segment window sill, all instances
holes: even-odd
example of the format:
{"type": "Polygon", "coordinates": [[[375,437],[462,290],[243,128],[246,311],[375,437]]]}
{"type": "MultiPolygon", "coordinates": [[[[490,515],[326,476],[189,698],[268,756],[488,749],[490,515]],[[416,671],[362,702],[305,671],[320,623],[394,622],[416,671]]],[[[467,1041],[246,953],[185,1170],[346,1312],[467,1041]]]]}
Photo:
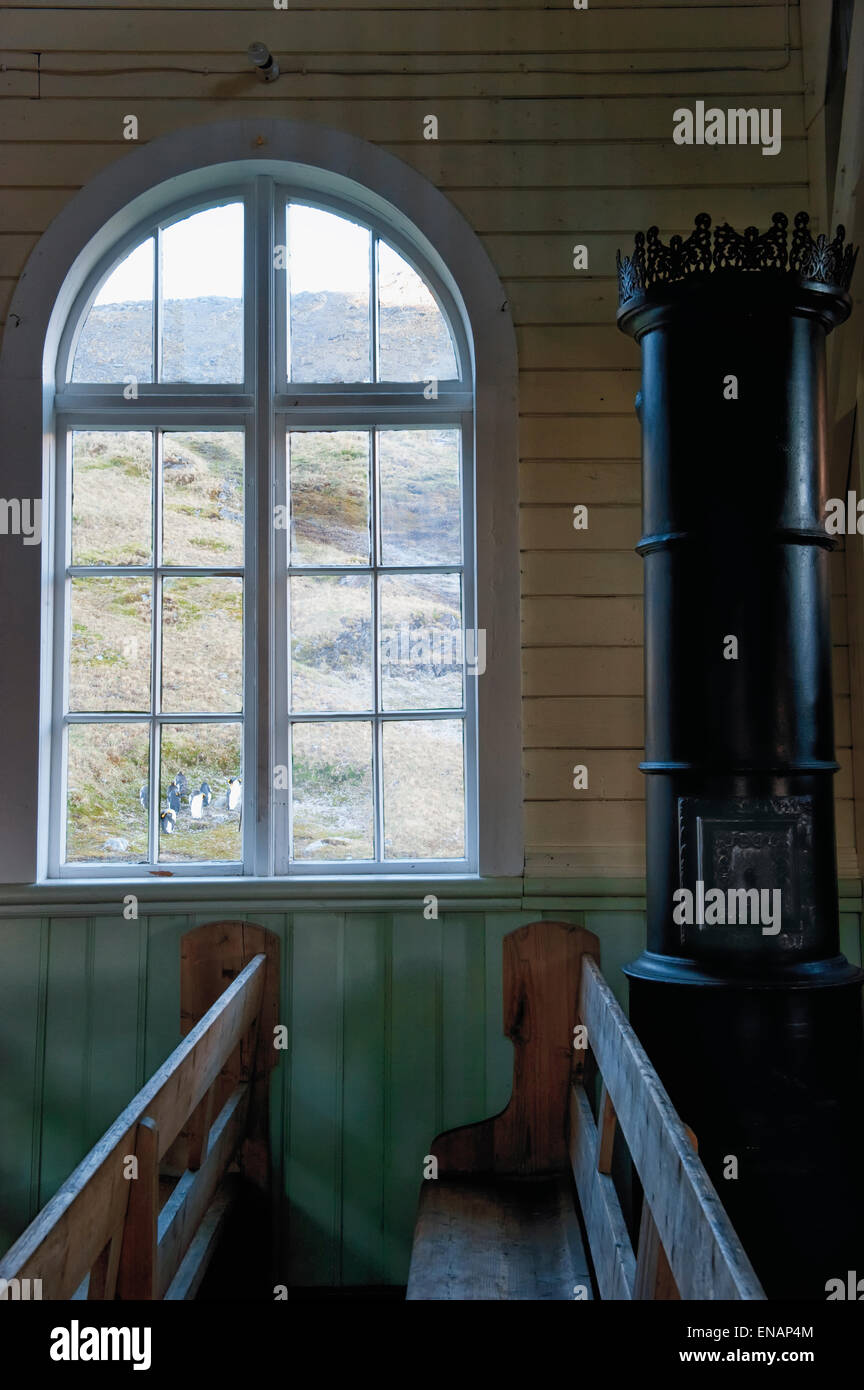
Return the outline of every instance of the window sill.
{"type": "Polygon", "coordinates": [[[384,909],[422,911],[424,897],[433,893],[451,911],[476,899],[519,908],[523,889],[522,877],[494,878],[473,874],[350,876],[340,875],[305,875],[291,878],[239,876],[181,877],[157,880],[150,878],[71,878],[44,880],[32,884],[0,885],[0,912],[4,916],[38,916],[69,908],[122,916],[124,898],[135,895],[142,916],[148,903],[162,911],[175,904],[182,911],[222,915],[235,903],[245,915],[253,916],[255,911],[279,910],[279,904],[289,904],[292,908],[343,911],[353,904],[357,910],[373,910],[380,904],[384,909]]]}

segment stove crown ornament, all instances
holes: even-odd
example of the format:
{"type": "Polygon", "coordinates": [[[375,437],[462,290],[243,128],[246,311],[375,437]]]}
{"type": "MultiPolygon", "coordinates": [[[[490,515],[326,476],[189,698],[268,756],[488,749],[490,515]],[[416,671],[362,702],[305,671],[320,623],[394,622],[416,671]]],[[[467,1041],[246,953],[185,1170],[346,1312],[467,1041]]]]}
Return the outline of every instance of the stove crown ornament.
{"type": "Polygon", "coordinates": [[[781,273],[802,282],[817,282],[845,291],[849,290],[858,250],[845,245],[845,228],[840,224],[831,242],[823,233],[814,240],[809,228],[809,215],[801,210],[795,217],[790,250],[788,246],[788,217],[780,212],[774,212],[771,227],[763,234],[753,225],[739,233],[727,223],[715,227],[712,234],[710,216],[704,212],[696,216],[694,230],[686,239],[673,235],[668,246],[660,240],[658,228],[652,225],[646,234],[636,232],[633,256],[616,255],[620,308],[636,295],[648,291],[653,285],[666,285],[717,272],[732,271],[781,273]]]}

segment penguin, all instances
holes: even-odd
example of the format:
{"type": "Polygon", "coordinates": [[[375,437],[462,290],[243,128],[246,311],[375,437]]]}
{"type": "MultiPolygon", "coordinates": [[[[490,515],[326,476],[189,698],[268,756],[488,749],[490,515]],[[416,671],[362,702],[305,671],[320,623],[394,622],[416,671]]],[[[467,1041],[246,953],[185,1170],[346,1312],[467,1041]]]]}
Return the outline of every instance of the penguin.
{"type": "Polygon", "coordinates": [[[213,798],[213,794],[209,784],[207,781],[202,781],[200,788],[200,792],[203,796],[204,800],[203,802],[204,806],[209,806],[213,798]]]}
{"type": "Polygon", "coordinates": [[[143,784],[139,791],[139,799],[142,809],[146,812],[149,808],[149,784],[143,784]]]}
{"type": "Polygon", "coordinates": [[[242,783],[240,778],[236,777],[230,777],[229,781],[227,805],[229,811],[235,810],[240,806],[242,795],[242,783]]]}
{"type": "Polygon", "coordinates": [[[188,798],[189,791],[188,782],[185,775],[182,771],[175,775],[174,782],[181,798],[188,798]]]}
{"type": "Polygon", "coordinates": [[[190,812],[192,819],[201,820],[203,815],[204,797],[203,793],[199,791],[190,795],[189,802],[190,812]]]}
{"type": "Polygon", "coordinates": [[[167,790],[166,797],[169,809],[176,813],[180,812],[181,802],[179,789],[175,781],[170,784],[167,790]]]}
{"type": "Polygon", "coordinates": [[[175,829],[176,821],[176,812],[170,808],[161,813],[160,818],[160,822],[161,830],[167,834],[173,834],[175,829]]]}

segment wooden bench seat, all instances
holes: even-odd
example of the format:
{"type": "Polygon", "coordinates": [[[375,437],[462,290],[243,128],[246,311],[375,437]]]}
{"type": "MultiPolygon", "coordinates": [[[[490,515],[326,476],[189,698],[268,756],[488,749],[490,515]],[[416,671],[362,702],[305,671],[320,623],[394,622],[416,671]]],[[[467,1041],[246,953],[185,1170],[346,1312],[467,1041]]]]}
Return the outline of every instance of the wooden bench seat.
{"type": "Polygon", "coordinates": [[[573,1298],[576,1284],[586,1297],[592,1297],[589,1267],[576,1214],[571,1180],[567,1174],[547,1177],[488,1180],[467,1178],[430,1180],[421,1193],[408,1298],[414,1299],[559,1301],[573,1298]]]}
{"type": "Polygon", "coordinates": [[[408,1300],[729,1299],[763,1299],[763,1291],[686,1131],[650,1062],[600,972],[598,939],[582,928],[559,922],[534,922],[504,938],[504,1030],[515,1046],[511,1101],[498,1116],[439,1134],[430,1147],[430,1173],[421,1190],[407,1292],[408,1300]],[[618,1129],[626,1143],[633,1171],[644,1193],[638,1247],[634,1252],[612,1175],[613,1144],[618,1129]],[[603,1084],[594,1108],[582,1080],[589,1050],[603,1084]]]}

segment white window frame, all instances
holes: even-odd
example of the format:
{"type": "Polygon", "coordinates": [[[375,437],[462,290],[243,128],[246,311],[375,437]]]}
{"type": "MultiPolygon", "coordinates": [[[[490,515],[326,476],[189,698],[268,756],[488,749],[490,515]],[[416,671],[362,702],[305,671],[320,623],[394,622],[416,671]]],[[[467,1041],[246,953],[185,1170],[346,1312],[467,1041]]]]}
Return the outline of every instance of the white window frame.
{"type": "MultiPolygon", "coordinates": [[[[0,446],[13,461],[6,495],[37,496],[41,461],[43,516],[56,521],[54,427],[73,418],[69,411],[87,396],[88,411],[121,407],[116,423],[132,426],[131,403],[93,387],[56,390],[56,370],[63,375],[72,324],[104,273],[140,240],[145,224],[218,202],[251,180],[258,198],[277,181],[297,200],[341,210],[375,231],[416,267],[444,307],[464,370],[470,362],[476,386],[473,436],[477,469],[473,498],[478,536],[475,617],[466,600],[464,624],[486,629],[487,674],[475,683],[481,735],[470,755],[479,761],[478,806],[469,809],[467,825],[479,829],[467,861],[349,863],[350,877],[478,877],[520,874],[522,865],[519,687],[515,343],[506,298],[479,240],[449,202],[409,166],[356,137],[289,120],[229,122],[175,133],[128,155],[91,182],[61,213],[37,245],[11,303],[10,324],[21,333],[6,333],[0,358],[0,446]],[[261,157],[250,158],[249,149],[264,145],[261,157]]],[[[17,611],[0,629],[0,640],[17,640],[20,659],[13,682],[0,675],[0,757],[6,754],[10,776],[30,778],[38,759],[38,795],[0,808],[0,882],[54,881],[61,869],[49,859],[46,830],[57,774],[48,751],[53,693],[43,671],[39,719],[34,717],[37,657],[54,652],[52,615],[58,580],[55,551],[43,544],[38,575],[33,548],[16,556],[17,611]]],[[[295,390],[256,408],[245,382],[242,389],[159,386],[159,397],[178,395],[176,417],[163,404],[158,423],[165,427],[192,424],[227,424],[224,401],[250,412],[252,449],[256,451],[261,412],[290,407],[292,422],[302,423],[295,390]]],[[[246,768],[244,831],[254,838],[246,872],[257,879],[275,875],[272,838],[260,814],[271,789],[257,773],[276,764],[272,729],[264,736],[259,726],[246,768]]],[[[304,388],[303,410],[337,412],[345,424],[364,424],[358,389],[304,388]]],[[[247,584],[273,583],[271,511],[258,507],[257,551],[247,551],[247,584]],[[263,516],[268,517],[266,546],[261,550],[263,516]]],[[[68,877],[143,879],[153,888],[175,892],[138,865],[100,866],[68,866],[68,877]]],[[[380,423],[411,424],[417,385],[381,391],[375,405],[393,413],[380,423]]],[[[450,394],[440,388],[436,420],[465,424],[471,408],[461,387],[450,394]]],[[[269,632],[254,652],[257,689],[272,696],[275,677],[269,632]]],[[[259,321],[253,347],[259,372],[264,359],[274,371],[272,338],[259,321]]],[[[333,863],[295,864],[290,877],[338,877],[333,863]]],[[[272,268],[273,227],[262,233],[260,219],[256,261],[272,268]]],[[[225,875],[225,866],[172,864],[172,875],[225,875]]],[[[6,579],[9,548],[0,557],[0,585],[6,579]]],[[[424,416],[432,423],[431,402],[423,401],[424,416]]]]}
{"type": "MultiPolygon", "coordinates": [[[[310,572],[310,567],[290,568],[288,530],[274,528],[272,505],[287,508],[285,437],[293,430],[368,429],[370,434],[372,623],[377,636],[378,429],[390,427],[458,429],[461,449],[462,563],[404,567],[406,572],[459,572],[462,592],[463,629],[476,627],[473,530],[473,390],[468,346],[446,289],[388,227],[372,223],[345,199],[323,203],[303,189],[260,175],[250,183],[212,188],[209,198],[185,198],[165,209],[157,222],[140,224],[99,262],[79,294],[62,338],[56,372],[56,485],[52,769],[52,787],[67,787],[67,730],[72,724],[149,724],[150,786],[162,787],[160,732],[163,725],[240,723],[243,727],[244,796],[259,814],[243,817],[241,858],[235,861],[65,862],[66,798],[55,794],[50,807],[49,877],[119,878],[169,867],[172,876],[258,876],[474,873],[477,866],[477,706],[475,684],[463,661],[463,707],[459,710],[381,712],[380,645],[372,638],[376,712],[372,714],[374,842],[380,852],[384,843],[384,813],[382,727],[387,720],[463,719],[465,856],[451,859],[293,860],[291,729],[295,723],[358,719],[358,715],[279,714],[290,681],[288,587],[290,575],[310,572]],[[152,376],[158,376],[161,347],[161,305],[156,283],[162,233],[176,221],[230,202],[244,206],[244,380],[235,384],[139,383],[137,399],[124,401],[121,385],[71,382],[78,340],[100,285],[134,247],[153,237],[152,376]],[[156,522],[154,563],[150,566],[82,566],[87,576],[155,576],[151,642],[151,712],[66,714],[70,641],[70,579],[78,569],[70,564],[71,435],[101,429],[150,430],[156,442],[151,495],[156,522]],[[288,206],[299,202],[344,216],[369,229],[369,322],[373,381],[366,383],[293,383],[287,377],[287,270],[274,268],[274,246],[281,244],[288,206]],[[162,581],[188,571],[198,576],[241,576],[244,583],[243,714],[162,714],[159,685],[162,581]],[[245,438],[244,568],[159,564],[163,433],[177,428],[242,430],[245,438]],[[450,328],[459,376],[437,382],[436,397],[427,400],[424,382],[377,382],[377,248],[379,236],[406,258],[431,290],[450,328]],[[288,789],[273,789],[274,778],[259,776],[271,748],[274,766],[288,768],[288,789]],[[269,702],[259,696],[258,661],[274,674],[269,702]],[[265,587],[251,560],[270,551],[270,575],[265,587]]],[[[159,824],[161,796],[149,797],[149,844],[161,847],[159,824]]],[[[360,566],[315,566],[311,572],[368,573],[360,566]]]]}

